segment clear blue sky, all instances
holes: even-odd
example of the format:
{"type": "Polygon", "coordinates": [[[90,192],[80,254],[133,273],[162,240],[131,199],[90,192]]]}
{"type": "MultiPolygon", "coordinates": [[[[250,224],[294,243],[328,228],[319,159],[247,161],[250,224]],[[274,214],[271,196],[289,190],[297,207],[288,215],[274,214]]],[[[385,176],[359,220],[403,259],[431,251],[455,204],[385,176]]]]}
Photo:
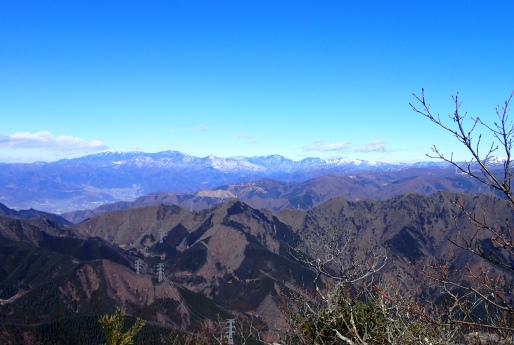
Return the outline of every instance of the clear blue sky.
{"type": "Polygon", "coordinates": [[[424,88],[434,111],[446,115],[452,111],[452,96],[457,90],[469,115],[493,120],[495,107],[506,99],[514,87],[514,1],[188,1],[6,1],[0,3],[0,162],[27,162],[75,157],[108,149],[151,152],[177,150],[196,156],[216,155],[221,157],[278,154],[297,160],[306,157],[341,157],[390,162],[423,161],[433,143],[462,155],[453,139],[410,109],[412,94],[424,88]]]}

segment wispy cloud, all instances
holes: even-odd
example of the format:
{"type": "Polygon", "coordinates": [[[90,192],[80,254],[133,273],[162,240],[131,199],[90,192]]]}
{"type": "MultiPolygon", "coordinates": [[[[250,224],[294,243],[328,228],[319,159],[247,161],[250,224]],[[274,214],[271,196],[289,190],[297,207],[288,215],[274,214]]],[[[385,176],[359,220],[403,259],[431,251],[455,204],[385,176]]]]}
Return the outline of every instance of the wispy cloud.
{"type": "Polygon", "coordinates": [[[317,141],[309,145],[304,146],[303,149],[305,152],[314,151],[332,152],[335,151],[345,153],[349,152],[352,146],[350,143],[344,142],[334,143],[330,143],[323,141],[317,141]]]}
{"type": "Polygon", "coordinates": [[[88,152],[104,150],[108,148],[106,144],[99,140],[87,141],[81,139],[73,136],[54,136],[48,131],[44,131],[33,133],[25,132],[21,132],[10,135],[0,135],[0,148],[17,149],[40,149],[52,151],[58,154],[66,154],[78,152],[84,153],[88,152]]]}
{"type": "Polygon", "coordinates": [[[246,134],[241,134],[239,133],[234,135],[234,138],[241,139],[252,139],[253,137],[252,135],[246,134]]]}
{"type": "Polygon", "coordinates": [[[375,140],[371,142],[360,146],[359,146],[354,149],[355,152],[364,152],[362,153],[371,152],[386,152],[390,151],[387,147],[386,143],[384,141],[380,140],[375,140]]]}
{"type": "Polygon", "coordinates": [[[245,139],[249,140],[251,144],[256,144],[257,142],[257,141],[253,139],[253,136],[249,134],[244,134],[238,133],[233,136],[233,137],[237,139],[245,139]]]}
{"type": "Polygon", "coordinates": [[[364,153],[379,152],[383,153],[392,151],[383,140],[374,140],[374,141],[361,145],[355,145],[351,143],[345,142],[331,143],[324,141],[316,141],[309,145],[304,146],[303,149],[304,152],[310,152],[314,151],[321,152],[332,152],[349,153],[353,152],[364,153]]]}

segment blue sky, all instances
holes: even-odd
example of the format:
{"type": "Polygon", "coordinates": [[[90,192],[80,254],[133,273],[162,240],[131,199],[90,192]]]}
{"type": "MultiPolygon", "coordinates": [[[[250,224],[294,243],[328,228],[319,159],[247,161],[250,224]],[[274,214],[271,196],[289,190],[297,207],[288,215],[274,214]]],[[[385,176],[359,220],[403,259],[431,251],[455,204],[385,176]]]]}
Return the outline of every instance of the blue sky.
{"type": "Polygon", "coordinates": [[[458,91],[465,111],[484,120],[494,120],[494,108],[506,99],[514,88],[514,1],[502,1],[235,1],[4,1],[0,2],[0,162],[50,161],[99,152],[106,149],[150,152],[177,150],[196,156],[216,155],[221,157],[278,154],[297,160],[307,157],[339,157],[391,162],[409,162],[426,160],[425,155],[434,143],[461,158],[467,158],[453,138],[412,111],[408,104],[423,86],[434,111],[445,115],[452,112],[452,95],[458,91]]]}

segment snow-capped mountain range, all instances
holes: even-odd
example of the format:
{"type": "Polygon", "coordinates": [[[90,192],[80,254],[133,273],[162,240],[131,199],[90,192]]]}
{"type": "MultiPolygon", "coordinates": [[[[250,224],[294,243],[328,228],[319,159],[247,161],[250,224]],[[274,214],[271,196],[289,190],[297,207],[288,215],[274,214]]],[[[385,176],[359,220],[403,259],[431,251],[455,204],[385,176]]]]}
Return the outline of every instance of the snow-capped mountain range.
{"type": "MultiPolygon", "coordinates": [[[[196,157],[176,151],[167,151],[155,153],[107,151],[100,153],[72,159],[65,159],[54,162],[19,163],[13,164],[0,163],[0,202],[12,208],[19,209],[34,208],[50,212],[63,212],[72,210],[93,208],[105,203],[124,200],[133,200],[140,196],[155,192],[193,193],[235,183],[250,182],[267,178],[287,182],[303,181],[328,174],[341,175],[352,175],[370,172],[376,173],[397,171],[409,169],[421,169],[425,172],[452,173],[456,170],[449,164],[437,160],[410,164],[396,164],[339,158],[329,159],[311,158],[295,161],[279,155],[222,158],[214,156],[196,157]]],[[[493,158],[490,164],[502,164],[502,158],[493,158]]]]}
{"type": "MultiPolygon", "coordinates": [[[[278,155],[259,156],[249,157],[240,156],[224,158],[214,156],[200,157],[193,156],[177,151],[166,151],[155,153],[108,151],[73,159],[67,159],[48,164],[62,164],[66,165],[72,163],[86,164],[92,166],[103,167],[121,165],[137,167],[160,167],[191,170],[211,168],[226,172],[239,171],[248,171],[274,173],[288,173],[309,170],[323,169],[337,167],[359,167],[364,170],[371,169],[400,169],[421,164],[422,163],[410,164],[394,164],[353,159],[337,158],[327,159],[310,157],[297,161],[278,155]]],[[[445,165],[441,163],[429,162],[428,164],[445,165]]]]}

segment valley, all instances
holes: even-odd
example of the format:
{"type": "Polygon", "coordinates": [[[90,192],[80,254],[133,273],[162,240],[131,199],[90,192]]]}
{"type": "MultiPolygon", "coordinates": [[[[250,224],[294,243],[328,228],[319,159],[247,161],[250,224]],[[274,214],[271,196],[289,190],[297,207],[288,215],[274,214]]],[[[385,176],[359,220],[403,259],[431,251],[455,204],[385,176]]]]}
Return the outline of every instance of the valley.
{"type": "MultiPolygon", "coordinates": [[[[44,162],[7,164],[0,164],[0,202],[13,209],[34,209],[54,213],[61,213],[86,209],[93,209],[104,204],[123,201],[133,201],[137,198],[152,193],[170,192],[178,194],[177,198],[186,199],[196,209],[210,205],[203,202],[202,191],[218,189],[222,186],[244,184],[267,179],[276,183],[284,183],[284,188],[297,182],[302,182],[329,174],[340,176],[362,175],[364,181],[351,183],[356,186],[375,183],[373,173],[400,173],[405,178],[434,173],[438,175],[456,174],[454,169],[444,163],[430,162],[407,164],[393,164],[357,160],[306,158],[297,162],[281,156],[243,157],[222,158],[211,156],[201,158],[192,156],[176,151],[166,151],[155,153],[133,152],[127,153],[106,151],[102,153],[71,159],[66,159],[48,163],[44,162]],[[371,181],[367,182],[364,173],[371,173],[371,181]]],[[[382,183],[393,183],[391,176],[382,183]]],[[[299,202],[292,207],[307,207],[299,202]]],[[[357,193],[353,198],[363,197],[357,193]]],[[[271,205],[276,208],[280,205],[271,205]]]]}

